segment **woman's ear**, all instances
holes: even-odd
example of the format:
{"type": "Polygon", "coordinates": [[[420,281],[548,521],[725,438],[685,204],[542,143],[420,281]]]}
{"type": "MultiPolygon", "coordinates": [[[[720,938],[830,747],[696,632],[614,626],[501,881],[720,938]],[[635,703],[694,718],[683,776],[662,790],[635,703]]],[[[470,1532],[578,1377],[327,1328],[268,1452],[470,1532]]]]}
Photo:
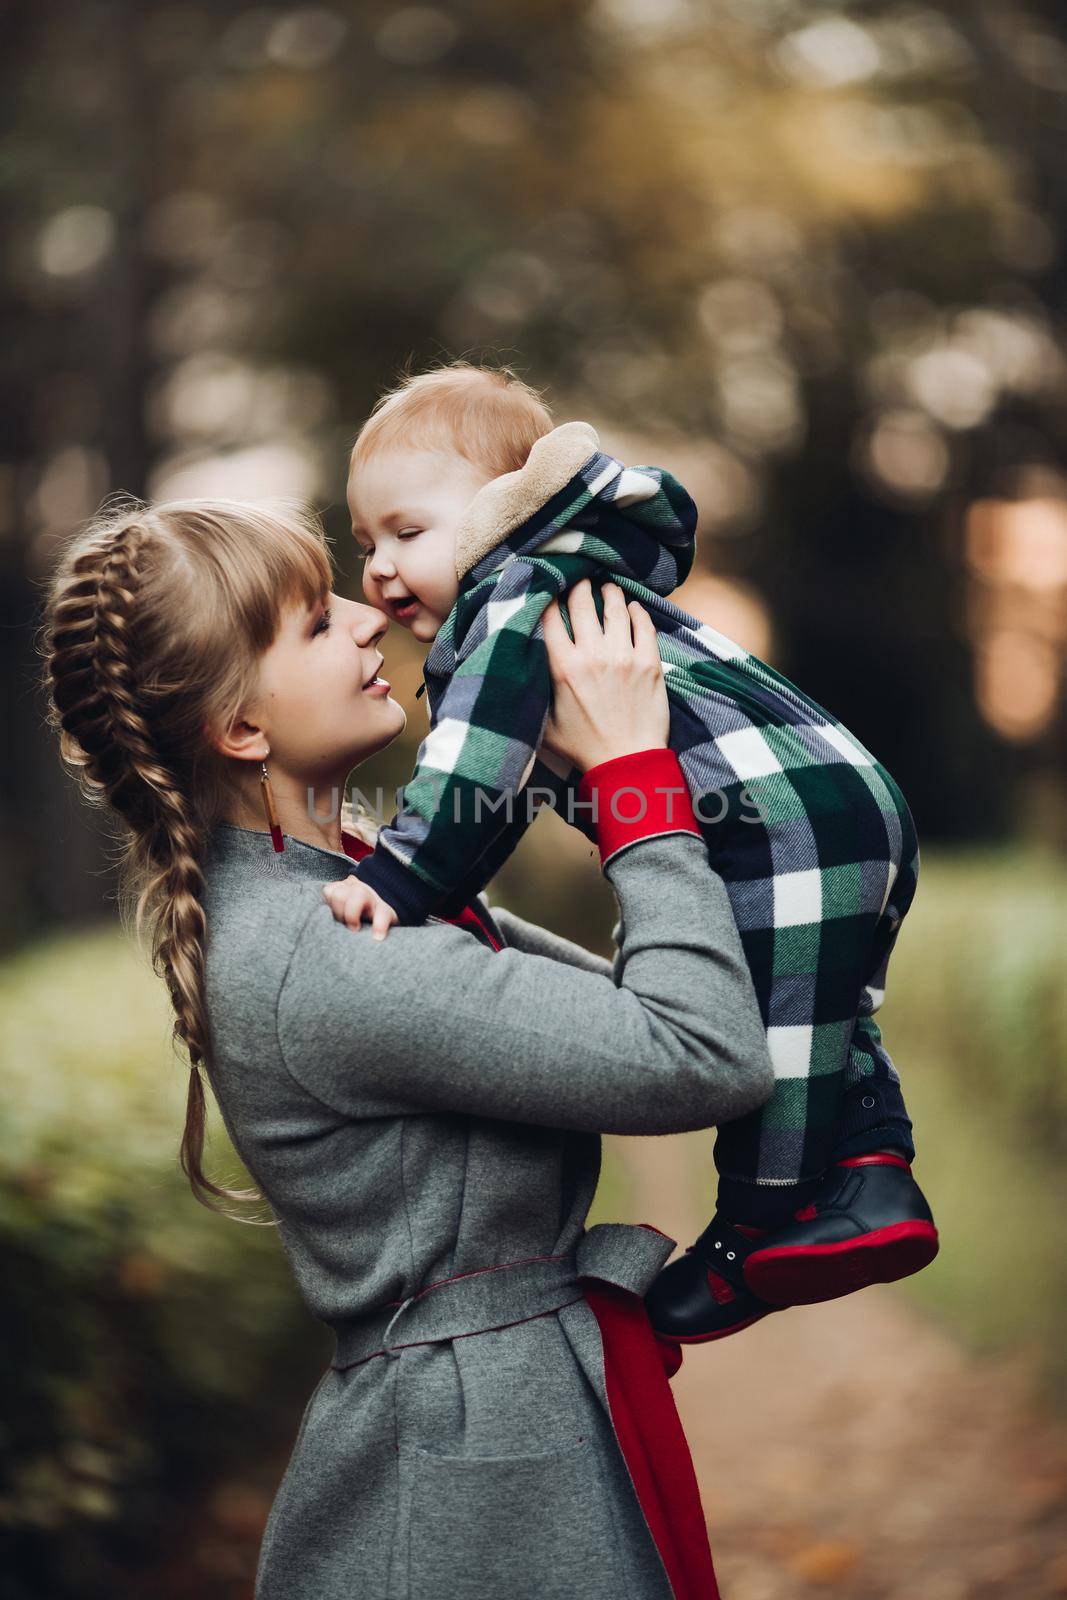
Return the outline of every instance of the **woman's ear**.
{"type": "Polygon", "coordinates": [[[262,762],[269,747],[269,741],[263,728],[254,722],[239,718],[224,727],[207,724],[203,729],[204,737],[214,749],[227,758],[246,761],[262,762]]]}

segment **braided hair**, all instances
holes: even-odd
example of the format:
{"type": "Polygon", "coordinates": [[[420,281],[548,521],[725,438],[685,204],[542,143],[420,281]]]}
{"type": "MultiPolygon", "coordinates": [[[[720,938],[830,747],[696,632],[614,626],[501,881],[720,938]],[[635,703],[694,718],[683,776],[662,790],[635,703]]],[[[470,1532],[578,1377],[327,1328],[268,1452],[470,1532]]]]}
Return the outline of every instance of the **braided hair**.
{"type": "Polygon", "coordinates": [[[107,508],[68,545],[51,585],[43,642],[50,721],[59,734],[61,757],[89,801],[106,809],[117,826],[120,845],[120,897],[126,922],[149,943],[153,967],[166,983],[175,1012],[174,1038],[189,1060],[188,1101],[179,1163],[200,1203],[262,1201],[260,1191],[216,1185],[203,1171],[206,1104],[203,1078],[210,1073],[210,1024],[205,993],[204,867],[212,829],[225,815],[235,793],[228,765],[204,734],[208,726],[228,726],[254,691],[259,657],[274,641],[284,604],[297,596],[312,604],[331,587],[330,557],[318,523],[289,507],[265,508],[230,502],[187,501],[151,507],[127,500],[107,508]]]}

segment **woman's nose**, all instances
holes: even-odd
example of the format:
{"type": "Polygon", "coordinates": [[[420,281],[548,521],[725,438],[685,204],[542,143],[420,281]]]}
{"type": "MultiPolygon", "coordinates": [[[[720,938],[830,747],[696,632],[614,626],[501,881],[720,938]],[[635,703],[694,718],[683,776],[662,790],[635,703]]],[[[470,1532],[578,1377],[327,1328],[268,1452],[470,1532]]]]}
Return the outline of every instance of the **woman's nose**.
{"type": "Polygon", "coordinates": [[[389,620],[385,613],[375,607],[353,601],[354,615],[352,625],[353,638],[362,648],[375,642],[387,632],[389,625],[389,620]]]}

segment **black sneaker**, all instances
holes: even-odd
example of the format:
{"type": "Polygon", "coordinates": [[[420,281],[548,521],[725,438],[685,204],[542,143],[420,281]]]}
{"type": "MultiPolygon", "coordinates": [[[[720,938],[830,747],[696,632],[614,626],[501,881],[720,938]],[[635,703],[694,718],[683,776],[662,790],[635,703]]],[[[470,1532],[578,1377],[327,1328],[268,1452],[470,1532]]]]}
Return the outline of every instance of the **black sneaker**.
{"type": "Polygon", "coordinates": [[[875,1283],[896,1281],[921,1270],[935,1258],[940,1244],[929,1206],[904,1157],[883,1153],[873,1153],[841,1160],[828,1170],[813,1200],[796,1212],[793,1222],[750,1244],[743,1262],[743,1283],[752,1294],[778,1307],[820,1302],[840,1297],[875,1283]]]}
{"type": "Polygon", "coordinates": [[[747,1255],[763,1241],[747,1238],[718,1214],[684,1256],[663,1268],[644,1299],[654,1331],[683,1343],[704,1343],[739,1332],[780,1308],[757,1297],[746,1285],[742,1270],[747,1255]]]}

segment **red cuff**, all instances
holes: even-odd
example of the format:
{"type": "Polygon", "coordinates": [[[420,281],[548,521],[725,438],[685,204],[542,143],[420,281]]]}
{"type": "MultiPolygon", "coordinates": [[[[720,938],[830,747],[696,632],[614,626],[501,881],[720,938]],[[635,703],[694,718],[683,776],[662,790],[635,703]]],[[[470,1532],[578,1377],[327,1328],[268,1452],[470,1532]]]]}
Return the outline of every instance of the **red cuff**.
{"type": "Polygon", "coordinates": [[[656,748],[608,760],[589,769],[582,777],[578,792],[579,803],[596,806],[588,812],[595,825],[602,867],[627,846],[647,838],[686,832],[701,837],[689,792],[677,755],[667,748],[656,748]]]}

